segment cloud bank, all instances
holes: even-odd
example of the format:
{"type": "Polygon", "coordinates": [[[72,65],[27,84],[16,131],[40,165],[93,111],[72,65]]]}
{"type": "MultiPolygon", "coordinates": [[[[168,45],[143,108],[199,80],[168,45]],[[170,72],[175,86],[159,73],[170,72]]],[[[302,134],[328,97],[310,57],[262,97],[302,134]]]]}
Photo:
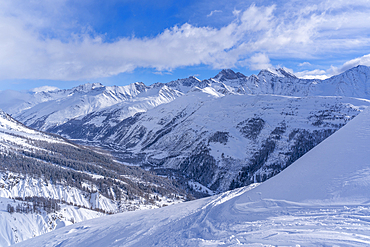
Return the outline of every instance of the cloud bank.
{"type": "MultiPolygon", "coordinates": [[[[187,23],[169,28],[153,37],[121,37],[112,42],[107,42],[102,34],[95,33],[90,27],[82,27],[77,33],[71,32],[74,28],[58,26],[58,32],[52,32],[54,25],[58,25],[56,15],[60,15],[68,6],[66,0],[44,1],[47,15],[27,7],[19,8],[21,4],[17,1],[0,1],[0,79],[34,79],[75,80],[107,77],[141,68],[153,68],[159,72],[171,71],[177,68],[204,64],[216,69],[244,66],[256,70],[271,66],[270,59],[277,58],[292,59],[316,59],[326,55],[370,48],[370,37],[366,34],[370,29],[370,1],[357,1],[353,3],[342,1],[325,1],[318,4],[309,3],[300,5],[289,2],[282,6],[271,5],[267,6],[251,5],[247,10],[234,10],[234,20],[220,28],[205,26],[194,26],[187,23]],[[64,30],[68,35],[63,35],[64,30]]],[[[329,71],[306,71],[300,76],[325,76],[325,74],[334,74],[358,64],[370,64],[370,54],[350,61],[339,68],[332,67],[329,71]]],[[[71,22],[70,25],[78,25],[71,22]]]]}
{"type": "Polygon", "coordinates": [[[344,72],[347,70],[357,66],[360,65],[370,66],[370,54],[347,61],[342,65],[338,67],[332,66],[328,69],[327,70],[323,70],[317,69],[309,71],[310,70],[306,70],[299,72],[293,73],[298,77],[304,79],[326,79],[334,75],[336,75],[344,72]]]}

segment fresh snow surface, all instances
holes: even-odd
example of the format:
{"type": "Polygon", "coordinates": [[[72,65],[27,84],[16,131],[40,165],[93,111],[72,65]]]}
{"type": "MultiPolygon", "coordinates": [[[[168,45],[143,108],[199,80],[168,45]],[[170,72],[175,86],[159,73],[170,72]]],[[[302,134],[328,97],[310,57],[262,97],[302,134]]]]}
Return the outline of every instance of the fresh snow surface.
{"type": "Polygon", "coordinates": [[[258,186],[241,188],[211,197],[154,210],[130,212],[95,219],[68,226],[21,243],[17,246],[173,246],[319,246],[370,246],[370,155],[368,151],[370,146],[370,109],[368,108],[346,125],[276,176],[258,186]]]}
{"type": "Polygon", "coordinates": [[[53,137],[52,136],[29,128],[25,126],[19,122],[10,117],[7,113],[3,112],[0,108],[0,152],[4,146],[11,146],[12,143],[19,145],[28,146],[32,148],[33,146],[27,145],[24,138],[30,138],[34,140],[46,141],[54,143],[58,142],[61,143],[61,142],[66,143],[61,138],[53,137]]]}
{"type": "Polygon", "coordinates": [[[15,208],[24,202],[7,198],[0,197],[0,246],[3,247],[8,246],[51,231],[75,223],[98,217],[106,214],[90,210],[69,205],[62,205],[61,210],[55,213],[47,213],[41,209],[41,213],[13,213],[11,214],[7,212],[7,205],[9,204],[15,208]]]}

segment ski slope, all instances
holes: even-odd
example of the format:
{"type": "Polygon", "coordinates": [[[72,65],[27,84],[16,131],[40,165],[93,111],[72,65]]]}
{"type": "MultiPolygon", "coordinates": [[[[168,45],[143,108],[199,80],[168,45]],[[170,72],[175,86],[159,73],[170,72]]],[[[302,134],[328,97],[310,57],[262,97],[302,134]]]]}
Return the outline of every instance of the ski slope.
{"type": "Polygon", "coordinates": [[[16,246],[189,246],[235,246],[239,245],[248,246],[321,246],[370,246],[370,155],[368,151],[370,146],[370,109],[366,109],[349,123],[324,141],[282,172],[258,186],[241,188],[212,197],[153,210],[123,213],[91,220],[68,226],[21,243],[16,246]]]}

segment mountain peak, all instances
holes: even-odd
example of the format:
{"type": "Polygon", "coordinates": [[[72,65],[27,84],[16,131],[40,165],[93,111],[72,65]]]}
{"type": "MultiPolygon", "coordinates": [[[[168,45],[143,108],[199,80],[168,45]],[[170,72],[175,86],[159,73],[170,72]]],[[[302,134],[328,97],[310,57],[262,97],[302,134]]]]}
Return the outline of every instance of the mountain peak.
{"type": "Polygon", "coordinates": [[[6,114],[1,108],[0,111],[0,118],[4,118],[8,116],[7,112],[6,114]]]}
{"type": "Polygon", "coordinates": [[[73,88],[74,90],[78,91],[87,92],[93,90],[97,88],[101,88],[105,86],[100,83],[85,83],[87,84],[83,84],[73,88]]]}
{"type": "Polygon", "coordinates": [[[143,92],[147,90],[149,88],[142,82],[135,82],[134,85],[136,89],[140,92],[143,92]]]}
{"type": "Polygon", "coordinates": [[[241,78],[246,78],[244,77],[246,76],[241,73],[240,72],[236,73],[231,69],[224,69],[222,70],[213,78],[219,80],[221,82],[228,80],[233,80],[241,78]]]}
{"type": "Polygon", "coordinates": [[[359,65],[353,68],[369,69],[369,67],[365,65],[359,65]]]}
{"type": "Polygon", "coordinates": [[[298,78],[295,75],[283,68],[276,69],[274,68],[266,68],[268,69],[264,69],[259,72],[258,77],[267,77],[265,76],[274,77],[279,77],[294,78],[298,78]]]}
{"type": "Polygon", "coordinates": [[[288,78],[297,78],[294,74],[288,71],[287,69],[283,68],[279,68],[277,71],[281,74],[288,78]]]}
{"type": "Polygon", "coordinates": [[[189,76],[189,79],[196,80],[199,82],[201,81],[201,80],[194,76],[189,76]]]}
{"type": "Polygon", "coordinates": [[[271,77],[271,75],[274,76],[278,76],[279,73],[278,73],[276,69],[268,68],[267,69],[263,69],[259,72],[257,76],[259,77],[264,76],[270,75],[271,77]]]}
{"type": "Polygon", "coordinates": [[[363,65],[357,65],[357,66],[347,70],[340,74],[343,74],[355,72],[361,71],[362,72],[370,72],[370,67],[363,65]]]}
{"type": "Polygon", "coordinates": [[[180,86],[189,87],[193,87],[194,85],[198,85],[200,81],[199,79],[193,76],[190,76],[190,77],[182,79],[180,79],[166,83],[167,86],[171,87],[175,87],[175,88],[180,86]]]}

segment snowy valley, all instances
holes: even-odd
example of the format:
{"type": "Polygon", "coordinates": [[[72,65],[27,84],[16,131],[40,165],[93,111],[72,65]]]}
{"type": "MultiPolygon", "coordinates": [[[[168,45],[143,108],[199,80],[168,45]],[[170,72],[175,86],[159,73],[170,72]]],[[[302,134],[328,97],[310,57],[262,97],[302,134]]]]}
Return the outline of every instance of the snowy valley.
{"type": "Polygon", "coordinates": [[[213,78],[202,80],[192,77],[164,83],[158,83],[148,86],[142,83],[134,83],[127,86],[116,87],[106,87],[98,83],[82,85],[73,89],[29,92],[24,98],[29,100],[12,107],[4,105],[17,120],[34,128],[61,135],[78,143],[102,148],[112,154],[118,160],[126,164],[142,167],[159,175],[174,178],[182,184],[185,190],[197,197],[218,193],[265,180],[278,173],[360,113],[369,104],[370,94],[368,88],[370,69],[365,66],[359,66],[326,80],[310,80],[300,79],[283,69],[269,69],[248,77],[230,70],[223,70],[213,78]]]}
{"type": "Polygon", "coordinates": [[[58,136],[40,132],[29,128],[18,122],[5,113],[0,111],[0,184],[1,210],[0,215],[2,219],[0,239],[1,246],[7,246],[55,229],[63,225],[78,222],[107,214],[143,209],[150,209],[180,202],[186,200],[186,194],[169,180],[154,175],[139,168],[129,167],[115,161],[107,154],[74,144],[58,136]]]}
{"type": "Polygon", "coordinates": [[[326,80],[302,80],[283,69],[269,69],[248,77],[230,70],[223,70],[213,78],[201,80],[194,77],[148,86],[139,82],[124,86],[106,87],[99,83],[87,84],[70,89],[42,88],[28,92],[0,91],[0,106],[5,112],[0,113],[0,216],[6,224],[1,227],[0,246],[7,246],[52,231],[40,237],[24,242],[22,246],[117,246],[184,245],[191,246],[214,245],[314,245],[328,241],[332,244],[367,246],[370,238],[366,232],[370,227],[366,222],[370,208],[367,201],[368,179],[367,154],[370,112],[366,109],[370,103],[370,67],[359,66],[326,80]],[[39,198],[48,198],[34,210],[24,214],[19,205],[31,208],[39,198]],[[45,204],[57,202],[61,208],[46,209],[45,204]],[[153,208],[159,209],[136,212],[125,212],[153,208]],[[8,205],[18,211],[10,214],[8,205]],[[183,201],[214,195],[190,202],[183,201]]]}
{"type": "Polygon", "coordinates": [[[369,168],[370,162],[368,150],[370,143],[370,110],[365,110],[345,126],[318,145],[282,172],[263,183],[241,188],[210,197],[154,210],[130,212],[91,220],[62,228],[45,235],[26,241],[17,246],[162,246],[312,246],[366,246],[370,245],[369,226],[370,205],[369,200],[369,168]]]}

